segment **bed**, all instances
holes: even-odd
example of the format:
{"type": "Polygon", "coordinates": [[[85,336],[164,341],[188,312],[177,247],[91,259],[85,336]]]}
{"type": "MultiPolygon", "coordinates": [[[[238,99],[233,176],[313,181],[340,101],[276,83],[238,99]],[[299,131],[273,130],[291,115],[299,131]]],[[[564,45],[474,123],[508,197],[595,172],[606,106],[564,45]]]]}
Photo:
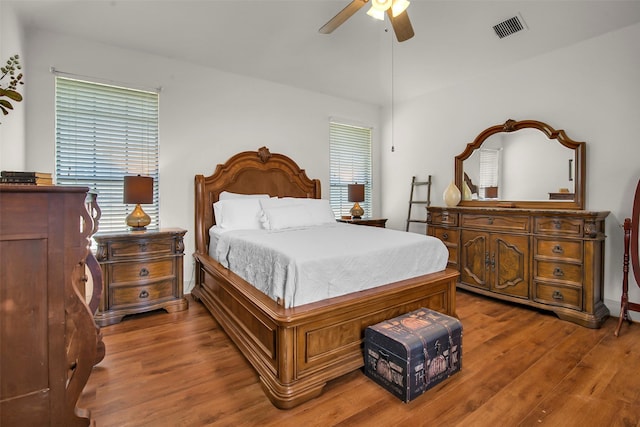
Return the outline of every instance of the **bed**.
{"type": "Polygon", "coordinates": [[[270,152],[265,146],[256,151],[247,151],[236,154],[223,164],[219,164],[211,176],[195,175],[195,285],[191,293],[194,299],[204,305],[241,351],[259,375],[261,384],[266,395],[276,407],[284,409],[291,408],[320,395],[327,382],[363,366],[362,342],[364,329],[368,326],[422,307],[426,307],[455,316],[455,287],[459,273],[451,268],[328,299],[288,308],[260,291],[236,274],[224,267],[209,254],[210,228],[215,225],[213,206],[223,191],[241,194],[267,194],[271,196],[321,199],[320,180],[308,178],[305,171],[287,156],[270,152]]]}

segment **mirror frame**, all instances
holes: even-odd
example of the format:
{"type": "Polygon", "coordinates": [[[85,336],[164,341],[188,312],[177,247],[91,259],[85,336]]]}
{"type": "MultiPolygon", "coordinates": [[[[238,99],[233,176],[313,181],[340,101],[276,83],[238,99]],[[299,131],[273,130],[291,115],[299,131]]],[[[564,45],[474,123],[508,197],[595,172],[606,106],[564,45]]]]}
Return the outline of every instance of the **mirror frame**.
{"type": "Polygon", "coordinates": [[[548,200],[524,201],[510,200],[461,200],[459,206],[493,207],[510,208],[553,209],[572,209],[583,210],[585,205],[586,159],[586,142],[578,142],[571,139],[567,136],[564,130],[557,130],[543,122],[531,120],[516,121],[509,118],[504,124],[492,126],[481,132],[474,141],[468,144],[463,152],[455,157],[455,183],[459,190],[463,188],[463,162],[472,155],[475,150],[480,148],[485,140],[489,137],[500,132],[510,133],[521,129],[530,128],[537,129],[544,133],[549,139],[556,139],[559,143],[575,152],[574,178],[575,184],[573,201],[548,200]]]}

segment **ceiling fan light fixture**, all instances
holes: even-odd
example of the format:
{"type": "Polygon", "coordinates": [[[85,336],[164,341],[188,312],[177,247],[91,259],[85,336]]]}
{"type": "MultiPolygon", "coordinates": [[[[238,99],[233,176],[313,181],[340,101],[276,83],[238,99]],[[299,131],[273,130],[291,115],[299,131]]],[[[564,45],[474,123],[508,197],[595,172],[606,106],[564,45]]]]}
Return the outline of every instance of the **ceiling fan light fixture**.
{"type": "Polygon", "coordinates": [[[396,17],[405,11],[408,7],[410,3],[410,1],[406,0],[395,0],[394,2],[393,0],[393,5],[391,6],[392,10],[392,13],[393,17],[396,17]]]}
{"type": "Polygon", "coordinates": [[[392,6],[393,0],[370,0],[371,2],[371,7],[372,9],[376,9],[382,12],[384,12],[392,6]]]}
{"type": "Polygon", "coordinates": [[[372,6],[367,12],[367,14],[375,19],[379,20],[384,21],[385,17],[385,13],[384,10],[380,10],[375,7],[372,4],[372,6]]]}

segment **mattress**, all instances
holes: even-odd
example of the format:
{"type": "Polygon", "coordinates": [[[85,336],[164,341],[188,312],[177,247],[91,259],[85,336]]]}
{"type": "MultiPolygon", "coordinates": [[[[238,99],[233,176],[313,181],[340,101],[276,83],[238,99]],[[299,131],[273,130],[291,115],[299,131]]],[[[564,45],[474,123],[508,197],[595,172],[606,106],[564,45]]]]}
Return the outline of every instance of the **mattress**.
{"type": "Polygon", "coordinates": [[[219,262],[286,308],[294,307],[446,269],[448,250],[439,239],[429,236],[384,228],[338,223],[322,225],[276,230],[259,229],[222,231],[214,226],[211,231],[210,255],[219,262]]]}

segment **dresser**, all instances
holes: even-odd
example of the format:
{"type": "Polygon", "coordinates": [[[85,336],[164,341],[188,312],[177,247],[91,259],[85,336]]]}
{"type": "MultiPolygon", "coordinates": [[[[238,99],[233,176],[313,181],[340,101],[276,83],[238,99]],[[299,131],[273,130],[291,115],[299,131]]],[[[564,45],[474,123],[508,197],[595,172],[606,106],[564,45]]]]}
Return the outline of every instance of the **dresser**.
{"type": "Polygon", "coordinates": [[[427,210],[427,234],[441,239],[449,250],[448,266],[460,270],[459,287],[474,292],[554,312],[558,317],[592,328],[599,328],[610,313],[603,303],[605,219],[609,213],[578,210],[570,210],[429,206],[427,210]]]}
{"type": "Polygon", "coordinates": [[[96,257],[103,269],[103,291],[101,301],[95,317],[97,325],[104,326],[120,322],[124,316],[160,309],[172,312],[188,309],[188,303],[183,293],[183,275],[184,237],[186,230],[175,228],[167,228],[158,230],[132,231],[109,233],[98,233],[94,237],[97,243],[96,257]]]}
{"type": "MultiPolygon", "coordinates": [[[[84,205],[88,189],[81,187],[14,185],[0,185],[0,423],[3,427],[16,426],[86,426],[91,423],[89,411],[76,408],[76,403],[90,375],[92,368],[104,354],[104,346],[90,309],[85,301],[85,285],[88,280],[85,261],[90,254],[89,239],[97,228],[97,222],[84,205]]],[[[92,290],[100,294],[98,286],[92,290]]]]}

